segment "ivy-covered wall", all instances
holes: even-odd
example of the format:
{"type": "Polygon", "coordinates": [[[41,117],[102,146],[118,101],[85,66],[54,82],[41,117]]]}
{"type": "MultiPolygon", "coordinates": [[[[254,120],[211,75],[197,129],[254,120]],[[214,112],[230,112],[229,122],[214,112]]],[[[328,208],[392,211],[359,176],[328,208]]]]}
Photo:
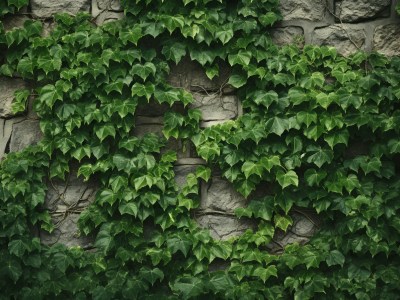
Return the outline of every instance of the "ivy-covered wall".
{"type": "MultiPolygon", "coordinates": [[[[368,227],[367,236],[377,242],[372,255],[386,255],[387,259],[379,257],[379,264],[364,267],[364,261],[357,261],[357,254],[368,242],[362,239],[349,240],[349,245],[337,249],[343,228],[338,228],[328,247],[318,240],[303,252],[298,247],[306,244],[323,228],[328,236],[326,223],[332,222],[336,213],[351,218],[351,211],[379,204],[370,204],[367,196],[377,202],[391,183],[396,191],[395,183],[382,180],[394,177],[396,156],[399,151],[395,114],[388,116],[387,124],[380,114],[375,128],[389,134],[380,139],[362,140],[370,131],[361,127],[366,124],[361,98],[374,89],[379,97],[376,106],[399,97],[398,84],[394,78],[399,66],[395,60],[388,80],[381,72],[389,62],[377,55],[367,62],[366,53],[376,51],[388,57],[400,56],[400,18],[396,11],[397,1],[359,0],[281,0],[278,7],[281,15],[269,14],[261,24],[275,24],[264,32],[279,46],[294,44],[297,48],[288,48],[267,63],[273,84],[250,83],[266,92],[240,93],[246,81],[233,69],[239,65],[248,65],[259,53],[252,55],[243,49],[255,41],[237,38],[238,53],[209,55],[215,48],[186,51],[186,45],[180,42],[169,45],[167,38],[161,52],[168,61],[171,71],[151,53],[143,53],[140,63],[127,53],[113,63],[127,62],[138,83],[128,83],[119,80],[127,74],[113,69],[112,45],[103,53],[106,67],[91,66],[94,85],[103,73],[110,71],[110,82],[103,86],[105,95],[116,98],[112,114],[121,116],[114,125],[100,116],[98,104],[85,109],[83,120],[88,124],[94,120],[102,124],[79,137],[85,146],[79,147],[64,136],[51,148],[48,139],[41,145],[45,152],[59,151],[60,158],[52,156],[48,173],[44,174],[45,187],[34,193],[44,199],[29,199],[51,214],[34,216],[44,224],[30,226],[31,235],[51,250],[45,254],[56,265],[54,273],[34,273],[38,281],[56,284],[43,293],[24,287],[24,297],[55,295],[61,297],[76,295],[83,298],[138,297],[160,294],[170,297],[191,298],[209,294],[217,298],[256,299],[261,296],[273,299],[296,296],[300,299],[314,297],[329,298],[324,289],[338,290],[334,285],[339,282],[344,286],[333,298],[349,296],[364,299],[377,294],[381,284],[387,298],[395,297],[394,282],[400,278],[398,270],[389,267],[386,275],[382,271],[395,246],[377,243],[383,239],[380,225],[368,227]],[[154,213],[152,205],[161,201],[160,195],[151,191],[152,186],[166,191],[164,184],[139,172],[128,181],[120,173],[130,173],[133,168],[153,170],[156,164],[160,166],[157,174],[175,181],[184,196],[162,198],[163,209],[176,200],[202,228],[209,229],[215,245],[204,232],[193,230],[197,236],[190,242],[180,233],[162,234],[151,226],[159,226],[165,230],[175,223],[187,233],[191,227],[187,220],[177,221],[175,212],[165,213],[170,219],[154,217],[154,224],[147,224],[146,219],[154,213]],[[74,281],[83,284],[75,290],[61,280],[60,287],[47,277],[70,269],[86,271],[86,266],[73,266],[73,253],[57,252],[57,242],[70,247],[79,246],[89,254],[99,249],[106,255],[111,248],[116,261],[94,256],[82,262],[95,265],[88,278],[68,274],[74,281]],[[135,256],[109,236],[124,231],[135,237],[125,243],[136,249],[134,239],[139,236],[156,244],[135,256]],[[113,125],[137,138],[146,137],[140,146],[143,151],[131,160],[120,151],[136,152],[136,140],[123,136],[118,147],[106,139],[117,135],[113,125]],[[186,92],[164,91],[159,97],[152,84],[146,85],[146,78],[168,73],[167,83],[174,88],[181,88],[186,92]],[[134,198],[133,192],[117,197],[128,184],[138,190],[148,187],[142,201],[150,204],[140,208],[128,200],[134,198]],[[124,93],[127,84],[134,95],[149,100],[153,97],[161,100],[129,106],[118,97],[124,93]],[[252,133],[240,139],[252,141],[254,145],[239,147],[240,141],[224,144],[230,133],[239,139],[240,125],[252,133]],[[135,261],[142,263],[134,280],[112,263],[129,264],[135,261]],[[182,260],[190,251],[193,257],[178,269],[184,273],[167,275],[172,260],[182,260]],[[311,202],[298,190],[285,193],[275,187],[276,182],[281,188],[304,186],[307,193],[316,188],[311,202]],[[301,59],[292,66],[287,66],[288,58],[304,48],[307,64],[301,59]],[[224,291],[247,277],[258,279],[254,286],[243,284],[231,293],[224,291]],[[297,109],[295,117],[280,115],[289,98],[297,109]],[[93,272],[100,275],[95,289],[85,293],[86,282],[93,272]],[[142,229],[123,227],[129,215],[142,221],[142,229]],[[374,66],[388,88],[377,90],[381,83],[367,74],[374,66]],[[350,58],[349,62],[336,60],[336,51],[331,48],[314,48],[310,45],[335,46],[338,53],[350,58]],[[94,165],[107,152],[113,153],[111,165],[94,165]],[[375,195],[368,179],[371,173],[381,178],[375,195]],[[163,135],[169,139],[159,158],[154,154],[163,135]],[[318,169],[334,160],[334,150],[339,152],[331,173],[318,169]],[[318,103],[311,109],[300,108],[306,96],[318,103]],[[319,274],[336,267],[332,283],[319,274]],[[117,219],[120,225],[111,224],[99,206],[117,219]],[[263,113],[271,107],[276,118],[265,121],[263,113]],[[325,265],[319,264],[323,259],[312,252],[314,246],[324,253],[325,265]],[[125,284],[124,289],[116,283],[107,291],[113,276],[125,284]],[[273,289],[263,289],[263,284],[271,277],[273,289]],[[343,121],[348,110],[350,117],[359,113],[358,119],[343,121]],[[91,133],[104,144],[89,143],[91,133]],[[339,212],[323,213],[334,203],[339,212]],[[359,79],[362,92],[349,84],[359,79]],[[280,262],[278,257],[288,244],[287,254],[280,262]],[[281,273],[270,261],[287,268],[281,273]],[[233,165],[240,165],[241,176],[234,172],[233,165]],[[216,66],[209,65],[216,56],[221,58],[216,66]],[[276,136],[264,142],[266,131],[276,136]],[[63,161],[66,152],[73,158],[72,162],[63,161]],[[177,159],[169,157],[168,150],[176,151],[177,159]],[[331,199],[317,189],[321,184],[331,199]],[[291,130],[299,130],[305,126],[298,138],[291,130]],[[344,205],[331,194],[343,196],[344,205]],[[379,149],[380,144],[388,144],[388,151],[379,149]],[[174,174],[165,171],[172,162],[174,174]],[[365,74],[356,73],[363,63],[365,74]],[[337,269],[345,264],[345,276],[337,269]],[[256,260],[261,266],[245,265],[256,260]],[[319,270],[307,276],[308,268],[319,270]],[[273,198],[278,209],[269,207],[273,198]],[[189,139],[187,135],[197,130],[197,134],[189,139]],[[297,270],[292,278],[288,268],[297,270]],[[116,211],[113,203],[122,200],[116,211]],[[247,243],[255,243],[246,253],[247,243]],[[240,241],[232,246],[232,237],[240,241]],[[288,147],[293,153],[283,155],[288,147]],[[361,128],[360,132],[345,126],[361,128]],[[85,234],[79,233],[78,222],[85,234]],[[132,110],[136,118],[128,118],[132,110]],[[261,130],[258,121],[266,124],[261,130]],[[310,82],[305,80],[308,69],[310,82]],[[335,103],[340,108],[330,110],[335,103]],[[188,119],[179,115],[189,113],[188,119]],[[241,125],[231,122],[240,119],[241,125]]],[[[61,91],[72,89],[67,82],[77,74],[63,70],[60,91],[52,90],[51,73],[58,69],[56,61],[43,59],[30,66],[25,57],[12,71],[13,55],[5,45],[16,46],[28,36],[49,36],[55,30],[55,15],[59,13],[77,14],[82,11],[90,14],[89,22],[93,27],[124,18],[122,5],[116,0],[86,0],[68,1],[30,0],[29,5],[3,17],[5,42],[0,47],[0,121],[0,159],[6,161],[3,168],[17,172],[7,162],[6,157],[42,140],[44,134],[57,136],[58,125],[51,123],[49,115],[41,115],[40,107],[61,100],[61,91]],[[42,28],[30,23],[32,19],[42,22],[42,28]],[[33,75],[35,68],[43,70],[43,75],[33,75]],[[37,81],[45,87],[37,92],[37,81]]],[[[101,36],[73,36],[67,26],[85,27],[73,21],[64,15],[56,18],[65,28],[56,30],[55,38],[68,45],[91,43],[104,46],[101,36]]],[[[60,107],[51,113],[62,120],[68,134],[82,125],[73,116],[79,109],[60,107]]],[[[27,252],[36,251],[31,244],[11,239],[5,243],[11,255],[21,258],[27,252]]],[[[110,26],[106,34],[119,34],[124,45],[137,45],[138,32],[115,29],[110,26]]],[[[197,29],[185,32],[180,19],[169,21],[161,18],[174,41],[178,40],[169,27],[180,28],[186,38],[198,35],[197,29]]],[[[11,264],[0,270],[0,275],[20,285],[21,269],[11,264]]],[[[354,218],[346,224],[351,233],[367,226],[366,219],[354,218]]],[[[233,39],[233,32],[223,29],[215,38],[224,45],[233,39]]],[[[82,52],[75,53],[78,64],[90,64],[91,59],[82,52]]],[[[245,17],[256,17],[249,2],[239,13],[245,17]]],[[[264,80],[266,70],[247,70],[249,78],[256,75],[264,80]]],[[[157,36],[162,30],[149,23],[146,34],[157,36]]],[[[383,111],[368,104],[364,113],[377,114],[383,111]]],[[[390,219],[399,207],[381,209],[390,219]]],[[[79,83],[70,96],[73,101],[80,98],[79,83]]],[[[35,258],[25,264],[33,268],[41,265],[35,258]]],[[[25,1],[9,0],[10,7],[18,7],[25,1]]],[[[398,228],[398,220],[391,219],[388,226],[398,228]]],[[[141,14],[128,4],[128,14],[141,14]]],[[[15,187],[16,195],[25,193],[25,188],[15,187]]],[[[38,39],[33,42],[35,48],[45,47],[38,39]]],[[[274,8],[278,1],[262,1],[274,8]]],[[[185,6],[191,3],[210,2],[185,0],[185,6]]],[[[9,290],[18,298],[17,287],[9,290]]],[[[370,212],[370,219],[379,217],[370,212]]],[[[389,104],[391,110],[398,104],[389,104]]]]}

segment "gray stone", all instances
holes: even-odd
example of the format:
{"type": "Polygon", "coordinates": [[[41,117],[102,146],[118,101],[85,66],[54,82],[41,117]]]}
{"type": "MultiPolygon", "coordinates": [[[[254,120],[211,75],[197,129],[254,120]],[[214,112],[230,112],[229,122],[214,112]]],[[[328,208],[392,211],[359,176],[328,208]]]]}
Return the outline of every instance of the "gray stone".
{"type": "Polygon", "coordinates": [[[23,80],[14,78],[0,77],[0,117],[3,118],[8,118],[14,116],[12,112],[12,105],[14,97],[14,94],[16,90],[27,88],[26,84],[23,80]]]}
{"type": "Polygon", "coordinates": [[[194,97],[195,101],[190,105],[191,108],[195,108],[200,110],[202,114],[202,120],[204,121],[227,120],[235,118],[238,116],[238,100],[236,96],[225,96],[217,94],[207,95],[202,94],[198,93],[194,93],[194,97]]]}
{"type": "Polygon", "coordinates": [[[195,173],[196,170],[198,166],[196,165],[179,165],[174,167],[175,176],[175,180],[178,186],[178,187],[182,187],[185,185],[186,181],[186,177],[191,173],[195,173]]]}
{"type": "Polygon", "coordinates": [[[92,183],[86,183],[76,177],[76,173],[73,173],[66,182],[58,181],[49,183],[45,201],[44,207],[49,210],[55,228],[51,234],[45,231],[40,231],[40,236],[42,244],[51,245],[57,243],[62,243],[69,247],[75,246],[88,247],[92,245],[94,237],[81,235],[77,225],[80,214],[88,205],[94,201],[96,189],[95,185],[92,183]]]}
{"type": "Polygon", "coordinates": [[[314,21],[320,21],[324,18],[326,10],[326,0],[281,0],[279,5],[284,21],[291,20],[297,20],[295,19],[314,21]]]}
{"type": "Polygon", "coordinates": [[[215,239],[220,240],[225,240],[242,235],[246,230],[254,227],[254,225],[251,221],[247,220],[240,220],[234,216],[225,215],[221,214],[220,215],[210,214],[205,215],[196,216],[196,220],[201,227],[206,229],[210,229],[211,236],[215,239]]]}
{"type": "Polygon", "coordinates": [[[304,47],[304,32],[302,28],[301,27],[291,26],[287,26],[289,27],[275,28],[271,31],[272,37],[272,41],[273,39],[274,43],[281,46],[289,44],[294,44],[300,47],[304,47]]]}
{"type": "Polygon", "coordinates": [[[34,17],[43,18],[50,18],[55,14],[64,12],[69,13],[74,15],[80,12],[89,12],[90,8],[91,0],[66,0],[62,1],[52,0],[31,0],[30,2],[31,6],[31,10],[34,17]]]}
{"type": "Polygon", "coordinates": [[[92,0],[92,15],[94,19],[98,25],[115,20],[118,20],[123,18],[124,17],[123,10],[120,4],[120,0],[92,0]]]}
{"type": "Polygon", "coordinates": [[[281,253],[286,245],[295,243],[304,244],[308,242],[318,229],[319,223],[319,218],[314,212],[306,211],[302,212],[301,211],[297,212],[291,212],[290,215],[294,223],[284,232],[281,230],[276,230],[273,240],[267,247],[270,252],[277,253],[281,253]]]}
{"type": "Polygon", "coordinates": [[[187,57],[185,57],[176,65],[171,66],[171,71],[168,78],[168,82],[175,87],[183,88],[189,91],[207,93],[217,92],[224,94],[231,93],[235,90],[231,86],[227,84],[231,71],[229,66],[222,64],[219,67],[219,76],[215,77],[210,81],[201,65],[187,57]]]}
{"type": "Polygon", "coordinates": [[[390,12],[390,0],[343,0],[335,3],[335,15],[343,22],[356,22],[371,18],[375,18],[381,16],[389,16],[390,12]]]}
{"type": "Polygon", "coordinates": [[[12,125],[13,121],[11,120],[0,119],[0,161],[5,156],[7,148],[8,143],[9,143],[12,131],[12,125]]]}
{"type": "Polygon", "coordinates": [[[396,56],[400,55],[400,28],[399,24],[392,24],[388,25],[377,26],[374,33],[373,46],[373,50],[377,51],[385,55],[390,56],[396,56]]]}
{"type": "Polygon", "coordinates": [[[338,52],[346,56],[357,51],[359,49],[364,50],[365,46],[366,36],[364,30],[352,28],[351,26],[343,24],[344,25],[333,25],[326,27],[315,29],[311,42],[312,44],[333,46],[337,48],[338,52]]]}
{"type": "Polygon", "coordinates": [[[29,18],[25,16],[17,15],[10,15],[12,16],[7,16],[2,20],[5,31],[6,32],[16,28],[22,28],[24,24],[25,21],[29,20],[29,18]]]}
{"type": "Polygon", "coordinates": [[[204,187],[202,189],[202,194],[200,207],[204,212],[211,211],[228,212],[233,214],[234,210],[237,208],[246,206],[247,201],[242,195],[235,191],[235,190],[230,182],[218,176],[213,176],[209,183],[204,183],[204,187]]]}
{"type": "Polygon", "coordinates": [[[42,133],[40,129],[39,122],[38,120],[25,120],[14,123],[10,143],[10,152],[14,152],[19,151],[25,148],[30,145],[35,144],[42,138],[42,133]]]}

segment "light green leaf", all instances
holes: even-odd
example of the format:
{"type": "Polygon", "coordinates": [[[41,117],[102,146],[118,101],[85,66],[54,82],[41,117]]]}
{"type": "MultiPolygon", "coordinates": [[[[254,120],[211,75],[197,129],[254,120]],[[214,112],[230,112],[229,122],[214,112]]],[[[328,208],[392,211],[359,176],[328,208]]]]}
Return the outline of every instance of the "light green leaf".
{"type": "Polygon", "coordinates": [[[298,182],[299,183],[297,174],[293,171],[291,170],[286,173],[282,172],[284,171],[279,170],[276,174],[276,178],[279,184],[281,185],[282,189],[290,185],[298,186],[298,182]]]}

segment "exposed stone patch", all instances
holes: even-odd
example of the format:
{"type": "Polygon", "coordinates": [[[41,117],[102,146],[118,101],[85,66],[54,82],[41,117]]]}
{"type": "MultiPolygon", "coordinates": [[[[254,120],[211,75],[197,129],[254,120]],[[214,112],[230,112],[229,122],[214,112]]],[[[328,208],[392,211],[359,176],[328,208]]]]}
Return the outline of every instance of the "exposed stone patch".
{"type": "Polygon", "coordinates": [[[124,17],[123,10],[122,8],[119,0],[92,0],[92,16],[94,17],[96,24],[100,25],[102,24],[110,21],[122,19],[124,17]]]}
{"type": "Polygon", "coordinates": [[[244,233],[247,229],[252,228],[254,224],[248,220],[240,220],[234,216],[230,216],[221,214],[221,215],[208,214],[206,215],[201,215],[196,217],[196,220],[201,227],[205,228],[210,230],[211,235],[214,239],[221,240],[226,240],[230,238],[239,236],[244,233]]]}
{"type": "Polygon", "coordinates": [[[312,38],[312,44],[321,45],[326,45],[333,46],[337,48],[338,52],[346,56],[351,54],[355,52],[360,49],[363,50],[365,47],[366,36],[364,30],[360,29],[354,29],[347,25],[332,25],[330,26],[316,29],[312,38]]]}
{"type": "Polygon", "coordinates": [[[27,88],[27,85],[23,80],[14,78],[0,77],[0,118],[8,118],[14,116],[12,112],[12,105],[14,97],[14,94],[16,90],[27,88]]]}
{"type": "Polygon", "coordinates": [[[52,234],[42,230],[40,233],[40,239],[43,244],[50,245],[57,243],[61,243],[69,247],[74,246],[89,247],[93,242],[93,237],[81,236],[77,224],[81,212],[94,200],[96,189],[95,185],[92,183],[86,183],[76,177],[76,173],[73,173],[66,182],[58,181],[49,182],[44,207],[49,210],[55,228],[52,234]]]}
{"type": "Polygon", "coordinates": [[[10,146],[10,151],[13,152],[19,151],[25,148],[30,145],[35,144],[42,138],[42,133],[40,129],[39,122],[38,120],[25,120],[23,121],[14,123],[11,137],[10,146]]]}
{"type": "Polygon", "coordinates": [[[326,0],[281,0],[279,8],[285,21],[299,19],[313,21],[321,21],[324,17],[326,9],[326,0]]]}
{"type": "Polygon", "coordinates": [[[190,173],[194,173],[196,170],[198,166],[196,165],[178,165],[174,167],[175,176],[175,180],[177,184],[179,187],[183,187],[184,186],[186,182],[186,178],[190,173]]]}
{"type": "Polygon", "coordinates": [[[195,93],[194,96],[195,101],[191,104],[191,108],[195,108],[199,109],[202,113],[202,121],[226,120],[235,118],[238,114],[238,100],[236,96],[221,96],[218,94],[206,95],[195,93]]]}
{"type": "Polygon", "coordinates": [[[90,0],[66,0],[62,1],[46,0],[31,0],[30,2],[31,6],[31,10],[34,17],[43,18],[48,18],[52,17],[56,13],[66,12],[74,15],[81,11],[86,12],[90,12],[90,0]]]}
{"type": "Polygon", "coordinates": [[[373,49],[385,55],[390,56],[400,55],[400,24],[391,24],[387,25],[377,26],[374,33],[373,45],[373,49]]]}
{"type": "Polygon", "coordinates": [[[390,15],[390,0],[344,0],[342,1],[337,1],[335,4],[335,15],[340,18],[341,22],[356,22],[371,18],[376,18],[382,16],[386,17],[390,15]]]}
{"type": "Polygon", "coordinates": [[[299,47],[303,47],[304,45],[304,30],[300,27],[293,26],[290,26],[286,27],[276,28],[271,31],[272,39],[274,43],[281,46],[289,44],[295,44],[299,46],[299,47]]]}
{"type": "Polygon", "coordinates": [[[6,32],[16,28],[20,28],[23,27],[25,21],[29,20],[29,18],[25,16],[18,15],[15,15],[11,16],[5,16],[3,20],[2,21],[5,31],[6,32]]]}
{"type": "Polygon", "coordinates": [[[5,156],[6,152],[7,149],[6,149],[10,139],[12,131],[12,125],[13,121],[11,120],[1,119],[0,117],[0,160],[5,156]]]}

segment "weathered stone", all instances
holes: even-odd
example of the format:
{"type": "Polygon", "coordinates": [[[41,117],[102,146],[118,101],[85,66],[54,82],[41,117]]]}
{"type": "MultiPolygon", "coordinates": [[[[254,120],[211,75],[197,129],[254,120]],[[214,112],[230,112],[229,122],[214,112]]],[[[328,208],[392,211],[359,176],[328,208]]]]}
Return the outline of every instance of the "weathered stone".
{"type": "Polygon", "coordinates": [[[42,132],[40,131],[39,120],[25,120],[23,121],[14,123],[10,143],[10,152],[14,152],[19,151],[25,148],[30,145],[37,143],[42,137],[42,132]]]}
{"type": "Polygon", "coordinates": [[[44,18],[48,18],[52,17],[56,13],[66,12],[74,15],[81,11],[86,12],[90,12],[90,0],[66,0],[62,1],[46,0],[31,0],[30,2],[31,6],[31,10],[34,17],[44,18]]]}
{"type": "Polygon", "coordinates": [[[343,24],[344,25],[333,25],[326,27],[316,29],[313,34],[311,43],[318,45],[325,45],[332,46],[336,47],[339,53],[346,56],[357,51],[358,49],[364,50],[366,37],[364,30],[352,28],[351,26],[343,24]]]}
{"type": "Polygon", "coordinates": [[[230,238],[239,236],[245,232],[246,230],[254,227],[254,225],[251,221],[242,219],[242,221],[234,216],[224,215],[214,215],[208,214],[206,215],[197,216],[196,220],[201,227],[208,229],[210,229],[211,236],[215,239],[222,240],[226,240],[230,238]]]}
{"type": "Polygon", "coordinates": [[[319,220],[316,214],[312,212],[302,212],[301,214],[297,212],[291,212],[290,215],[294,223],[288,228],[286,232],[279,230],[276,231],[272,242],[267,247],[270,251],[274,253],[278,253],[282,252],[285,246],[289,244],[295,243],[304,244],[308,242],[318,229],[319,220]]]}
{"type": "Polygon", "coordinates": [[[275,28],[273,29],[271,33],[272,35],[272,39],[274,43],[281,46],[289,44],[295,44],[299,46],[299,47],[303,47],[304,45],[304,32],[302,28],[301,27],[291,26],[287,26],[289,27],[275,28]]]}
{"type": "Polygon", "coordinates": [[[55,227],[54,231],[50,233],[41,230],[40,234],[41,242],[47,245],[51,245],[55,243],[62,243],[69,247],[76,246],[87,247],[91,245],[93,241],[93,237],[89,236],[81,236],[77,224],[80,214],[94,199],[96,188],[93,183],[86,183],[76,177],[76,173],[72,173],[67,182],[56,181],[48,184],[48,190],[45,201],[44,207],[49,210],[51,216],[55,227]]]}
{"type": "Polygon", "coordinates": [[[326,0],[280,0],[280,10],[282,14],[284,20],[293,20],[297,19],[313,21],[320,21],[324,18],[326,10],[326,0]]]}
{"type": "Polygon", "coordinates": [[[393,56],[400,55],[400,28],[399,24],[392,24],[388,25],[377,26],[374,33],[373,46],[373,50],[377,51],[385,55],[389,56],[393,56]]]}
{"type": "Polygon", "coordinates": [[[23,27],[25,21],[29,20],[29,18],[25,16],[17,15],[10,15],[12,16],[7,16],[2,20],[4,28],[6,32],[11,30],[15,28],[19,28],[23,27]]]}
{"type": "Polygon", "coordinates": [[[92,15],[98,25],[114,20],[118,20],[123,18],[124,17],[123,10],[122,8],[119,0],[92,0],[92,15]]]}
{"type": "Polygon", "coordinates": [[[11,120],[0,119],[0,160],[5,156],[7,148],[8,143],[9,143],[12,131],[12,125],[13,121],[11,120]]]}
{"type": "Polygon", "coordinates": [[[235,90],[231,86],[227,84],[231,71],[229,67],[225,64],[221,64],[219,67],[219,76],[215,77],[210,81],[201,65],[187,57],[185,57],[176,65],[171,66],[171,71],[167,81],[173,86],[183,88],[189,91],[207,93],[218,92],[224,94],[231,93],[235,90]]]}
{"type": "Polygon", "coordinates": [[[12,112],[12,105],[15,91],[19,89],[27,88],[26,84],[23,80],[19,79],[12,78],[0,77],[0,117],[3,118],[8,118],[14,116],[12,112]]]}
{"type": "Polygon", "coordinates": [[[194,96],[195,101],[190,105],[191,108],[195,108],[200,110],[202,114],[202,120],[204,121],[225,120],[232,119],[238,116],[238,100],[236,96],[221,96],[218,94],[206,95],[195,93],[194,96]]]}
{"type": "Polygon", "coordinates": [[[231,183],[225,179],[214,175],[209,183],[204,183],[204,187],[202,189],[202,195],[200,207],[204,212],[211,211],[217,211],[233,213],[236,208],[243,207],[247,205],[247,200],[241,195],[235,191],[231,183]]]}
{"type": "Polygon", "coordinates": [[[337,1],[335,4],[335,15],[343,22],[352,22],[361,21],[366,19],[379,17],[382,16],[390,16],[390,0],[344,0],[342,1],[337,1]]]}
{"type": "Polygon", "coordinates": [[[196,170],[198,166],[196,165],[179,165],[174,167],[175,176],[175,180],[177,184],[179,187],[183,187],[185,184],[187,175],[191,173],[195,173],[196,170]]]}
{"type": "Polygon", "coordinates": [[[157,103],[154,101],[150,101],[150,103],[146,103],[145,105],[138,105],[136,109],[136,115],[138,116],[155,117],[164,116],[164,114],[168,111],[173,110],[177,112],[183,113],[184,112],[184,108],[182,104],[175,105],[175,104],[171,107],[167,104],[165,103],[161,104],[157,103]]]}

